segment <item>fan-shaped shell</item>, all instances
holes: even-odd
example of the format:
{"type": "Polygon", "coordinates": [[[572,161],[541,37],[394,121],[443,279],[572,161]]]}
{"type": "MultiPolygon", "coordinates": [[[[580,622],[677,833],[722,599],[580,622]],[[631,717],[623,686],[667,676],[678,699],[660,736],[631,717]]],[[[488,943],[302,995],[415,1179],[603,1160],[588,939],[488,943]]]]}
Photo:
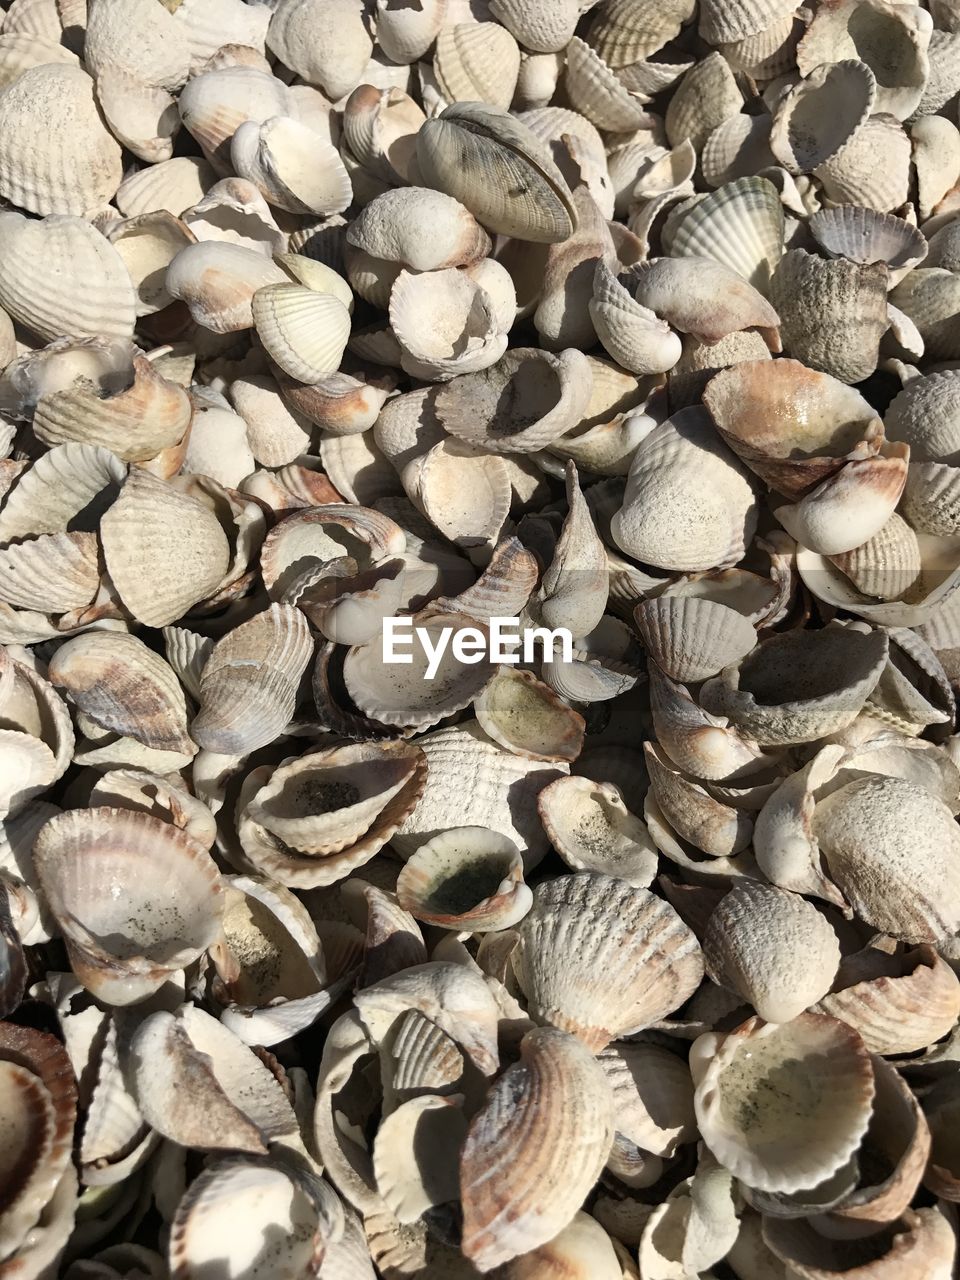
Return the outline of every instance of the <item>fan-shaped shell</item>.
{"type": "Polygon", "coordinates": [[[242,123],[232,138],[230,152],[233,166],[239,176],[253,182],[271,206],[298,214],[336,214],[347,208],[353,197],[349,176],[335,148],[306,125],[288,116],[277,115],[261,123],[252,120],[242,123]]]}
{"type": "Polygon", "coordinates": [[[492,0],[490,7],[492,13],[512,34],[523,48],[538,53],[558,53],[567,47],[575,29],[580,15],[579,7],[575,0],[562,0],[558,3],[530,4],[525,0],[492,0]]]}
{"type": "Polygon", "coordinates": [[[688,0],[672,0],[668,3],[654,3],[650,0],[612,0],[596,12],[590,26],[590,43],[612,68],[625,67],[642,60],[660,49],[679,34],[682,25],[693,16],[695,6],[688,0]]]}
{"type": "Polygon", "coordinates": [[[573,106],[599,128],[616,132],[627,132],[643,126],[649,118],[644,109],[646,95],[633,93],[620,81],[598,53],[584,41],[574,35],[566,49],[566,88],[573,106]]]}
{"type": "Polygon", "coordinates": [[[885,262],[890,269],[892,284],[924,260],[928,251],[926,240],[916,227],[903,219],[871,209],[850,205],[818,210],[809,221],[810,230],[830,256],[846,258],[859,263],[885,262]]]}
{"type": "Polygon", "coordinates": [[[343,303],[332,294],[322,294],[296,284],[275,284],[259,289],[253,296],[252,313],[258,336],[273,360],[292,377],[306,383],[316,382],[337,371],[350,334],[350,315],[343,303]]]}
{"type": "Polygon", "coordinates": [[[663,231],[663,245],[671,255],[713,259],[731,268],[762,292],[768,288],[771,276],[783,252],[784,234],[784,214],[778,194],[770,181],[760,177],[744,177],[724,184],[696,203],[671,212],[663,231]]]}
{"type": "Polygon", "coordinates": [[[634,615],[638,631],[647,651],[660,668],[672,679],[684,682],[698,682],[745,656],[756,645],[756,632],[748,619],[723,603],[698,597],[676,597],[666,595],[641,602],[636,608],[634,615]]]}
{"type": "Polygon", "coordinates": [[[310,84],[317,84],[333,102],[351,91],[357,84],[372,53],[373,45],[364,8],[354,0],[281,0],[276,6],[268,28],[267,43],[284,64],[310,84]]]}
{"type": "Polygon", "coordinates": [[[567,705],[547,686],[528,671],[504,665],[475,702],[475,714],[484,731],[495,741],[518,756],[547,761],[571,761],[579,755],[583,742],[584,718],[567,705]]]}
{"type": "Polygon", "coordinates": [[[520,50],[515,39],[506,28],[496,23],[473,21],[445,26],[437,36],[433,66],[439,88],[449,102],[481,102],[505,109],[509,107],[515,91],[520,65],[520,50]]]}
{"type": "Polygon", "coordinates": [[[664,372],[675,365],[681,354],[681,341],[665,321],[660,319],[648,308],[635,301],[604,259],[599,259],[595,269],[592,298],[589,303],[589,313],[599,338],[605,349],[620,366],[634,373],[641,374],[664,372]]]}

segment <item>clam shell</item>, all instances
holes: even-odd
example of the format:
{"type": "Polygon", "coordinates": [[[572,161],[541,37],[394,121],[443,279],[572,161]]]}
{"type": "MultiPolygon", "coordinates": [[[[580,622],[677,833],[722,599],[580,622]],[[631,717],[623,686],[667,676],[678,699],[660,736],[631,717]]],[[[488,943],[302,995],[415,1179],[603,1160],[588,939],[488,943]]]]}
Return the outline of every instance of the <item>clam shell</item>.
{"type": "Polygon", "coordinates": [[[292,213],[328,215],[341,212],[349,206],[353,197],[349,176],[335,148],[306,125],[288,116],[277,115],[261,123],[251,120],[243,122],[234,134],[230,146],[231,163],[239,176],[252,182],[271,205],[292,213]]]}
{"type": "Polygon", "coordinates": [[[520,49],[510,32],[499,24],[490,22],[470,22],[443,26],[438,35],[434,52],[433,69],[440,90],[449,102],[485,103],[504,109],[509,107],[515,91],[520,65],[520,49]]]}
{"type": "Polygon", "coordinates": [[[316,383],[337,370],[350,335],[350,314],[339,299],[331,294],[321,294],[297,284],[272,284],[257,290],[252,299],[252,314],[259,338],[274,361],[290,376],[304,383],[316,383]]]}
{"type": "Polygon", "coordinates": [[[435,403],[436,417],[442,427],[462,440],[493,452],[526,453],[538,450],[569,430],[582,418],[592,391],[592,379],[586,356],[572,348],[555,355],[532,348],[513,348],[491,369],[457,377],[439,390],[435,403]]]}
{"type": "Polygon", "coordinates": [[[874,1092],[873,1070],[861,1037],[840,1021],[805,1012],[786,1024],[765,1023],[753,1017],[727,1036],[709,1034],[694,1044],[697,1120],[705,1142],[720,1162],[751,1187],[767,1191],[789,1192],[815,1186],[840,1168],[857,1148],[868,1126],[874,1092]],[[808,1071],[811,1061],[817,1063],[816,1075],[808,1071]]]}
{"type": "MultiPolygon", "coordinates": [[[[285,246],[286,238],[280,230],[268,205],[254,183],[241,178],[226,178],[213,184],[205,194],[183,213],[183,220],[199,241],[218,241],[256,252],[267,259],[285,246]]],[[[242,260],[234,258],[234,266],[239,267],[242,260]]]]}
{"type": "Polygon", "coordinates": [[[606,1047],[597,1057],[613,1092],[617,1132],[640,1149],[664,1157],[673,1157],[680,1145],[693,1141],[697,1135],[693,1103],[693,1084],[686,1062],[668,1049],[655,1044],[619,1042],[606,1047]]]}
{"type": "Polygon", "coordinates": [[[919,543],[913,529],[895,512],[878,533],[853,550],[831,557],[832,561],[849,579],[860,593],[883,600],[896,600],[902,598],[919,579],[922,569],[922,558],[919,543]]]}
{"type": "Polygon", "coordinates": [[[623,881],[636,888],[647,888],[657,871],[657,853],[644,823],[628,810],[620,790],[611,783],[594,783],[590,778],[570,776],[553,782],[540,793],[537,801],[541,819],[553,845],[567,864],[576,871],[599,872],[623,881]]]}
{"type": "Polygon", "coordinates": [[[292,462],[308,451],[311,441],[310,423],[293,407],[287,407],[276,380],[268,375],[255,375],[235,379],[230,388],[230,395],[234,407],[247,424],[247,435],[251,450],[258,463],[268,467],[278,467],[292,462]]]}
{"type": "Polygon", "coordinates": [[[644,747],[652,797],[661,815],[684,841],[711,857],[728,857],[743,851],[750,844],[753,828],[752,819],[746,814],[717,800],[701,785],[686,778],[665,754],[651,743],[645,743],[644,747]]]}
{"type": "Polygon", "coordinates": [[[439,834],[419,847],[402,870],[397,882],[397,895],[400,906],[425,923],[452,930],[478,933],[508,928],[516,924],[529,909],[532,902],[532,894],[523,881],[523,863],[516,845],[504,837],[481,827],[459,827],[439,834]]]}
{"type": "Polygon", "coordinates": [[[41,34],[6,29],[0,37],[0,89],[6,88],[24,71],[36,66],[54,63],[76,66],[78,62],[77,56],[57,41],[41,34]]]}
{"type": "Polygon", "coordinates": [[[955,1244],[951,1226],[937,1208],[922,1208],[917,1211],[907,1209],[903,1217],[887,1225],[878,1233],[856,1243],[831,1241],[817,1233],[804,1220],[764,1219],[763,1238],[773,1255],[804,1280],[824,1280],[841,1266],[853,1271],[867,1269],[878,1280],[921,1280],[948,1275],[955,1244]]]}
{"type": "Polygon", "coordinates": [[[530,759],[548,761],[573,761],[583,748],[584,719],[530,672],[511,667],[502,667],[476,700],[474,712],[481,726],[488,736],[512,753],[530,759]]]}
{"type": "Polygon", "coordinates": [[[706,965],[716,981],[740,993],[766,1023],[788,1022],[821,999],[832,986],[840,961],[840,947],[835,933],[824,915],[800,896],[744,879],[733,887],[712,913],[703,942],[706,965]]]}
{"type": "Polygon", "coordinates": [[[937,463],[916,463],[909,467],[902,503],[902,509],[909,526],[921,533],[950,538],[960,534],[960,469],[937,463]]]}
{"type": "Polygon", "coordinates": [[[634,452],[622,509],[611,520],[611,533],[618,546],[630,556],[650,564],[681,571],[705,569],[736,563],[742,556],[754,526],[756,508],[753,490],[740,463],[715,436],[702,408],[683,409],[647,435],[634,452]]]}
{"type": "Polygon", "coordinates": [[[419,187],[390,190],[366,205],[347,230],[347,242],[375,257],[390,262],[399,262],[416,271],[431,271],[472,264],[489,253],[490,238],[464,205],[442,192],[419,187]],[[436,229],[427,241],[422,234],[425,222],[436,229]]]}
{"type": "Polygon", "coordinates": [[[484,104],[456,103],[422,126],[417,139],[417,159],[426,183],[458,199],[490,230],[529,241],[553,243],[567,239],[577,223],[569,189],[545,147],[526,126],[506,112],[484,104]]]}
{"type": "Polygon", "coordinates": [[[566,1033],[548,1027],[529,1032],[521,1044],[521,1061],[504,1073],[471,1123],[461,1157],[460,1178],[464,1217],[463,1251],[476,1265],[488,1270],[546,1243],[570,1221],[606,1160],[614,1129],[613,1100],[602,1071],[584,1047],[566,1033]],[[494,1194],[489,1170],[494,1166],[501,1170],[498,1193],[494,1194]]]}
{"type": "Polygon", "coordinates": [[[892,283],[896,283],[906,272],[923,261],[927,253],[927,241],[916,227],[894,215],[852,205],[843,205],[837,208],[821,209],[810,218],[809,229],[830,256],[845,258],[860,263],[885,262],[890,269],[892,283]]]}
{"type": "Polygon", "coordinates": [[[761,177],[745,177],[724,184],[689,208],[682,206],[670,214],[663,232],[664,247],[672,255],[681,257],[712,258],[735,271],[761,292],[765,292],[783,251],[784,233],[784,218],[779,196],[771,183],[761,177]]]}
{"type": "Polygon", "coordinates": [[[702,710],[683,686],[673,683],[652,663],[650,669],[650,695],[653,724],[659,745],[665,755],[679,768],[695,778],[722,781],[753,773],[763,765],[763,757],[757,745],[729,726],[724,718],[712,716],[702,710]]]}
{"type": "Polygon", "coordinates": [[[166,277],[166,287],[171,296],[186,303],[194,321],[215,333],[230,333],[253,327],[255,322],[252,310],[253,299],[257,292],[269,286],[283,285],[286,289],[293,289],[282,270],[256,250],[224,242],[202,241],[182,249],[170,265],[166,277]]]}
{"type": "Polygon", "coordinates": [[[163,985],[171,974],[196,960],[217,938],[223,907],[223,892],[217,867],[201,845],[169,824],[148,815],[121,809],[100,808],[67,812],[50,819],[38,834],[34,847],[35,864],[45,897],[63,932],[75,973],[88,989],[109,1003],[123,1005],[142,1001],[163,985]]]}
{"type": "Polygon", "coordinates": [[[413,99],[397,87],[378,90],[370,85],[360,84],[345,103],[343,115],[344,138],[352,154],[367,171],[387,181],[396,182],[415,182],[419,175],[416,164],[416,135],[425,120],[424,113],[413,99]]]}
{"type": "Polygon", "coordinates": [[[247,120],[264,121],[272,117],[289,113],[290,103],[289,90],[281,81],[264,71],[251,66],[234,66],[220,70],[211,70],[192,77],[179,96],[178,107],[184,125],[200,145],[207,159],[222,177],[230,173],[230,142],[237,129],[247,120]]]}
{"type": "Polygon", "coordinates": [[[0,195],[22,208],[41,215],[54,214],[86,215],[110,201],[120,185],[122,172],[120,144],[109,134],[96,102],[93,80],[78,66],[50,62],[26,70],[0,93],[0,195]]]}
{"type": "Polygon", "coordinates": [[[92,602],[98,591],[100,580],[98,539],[92,533],[57,533],[44,535],[26,542],[13,545],[0,552],[0,598],[15,607],[53,614],[81,611],[92,602]]]}
{"type": "Polygon", "coordinates": [[[0,304],[13,319],[47,340],[62,336],[130,339],[136,319],[136,295],[130,276],[121,256],[98,231],[80,217],[57,215],[35,222],[12,212],[0,215],[4,243],[0,255],[0,304]]]}
{"type": "Polygon", "coordinates": [[[206,161],[198,157],[177,157],[143,169],[125,178],[116,191],[115,202],[121,213],[128,218],[162,210],[178,217],[187,209],[199,202],[216,180],[215,172],[206,161]]]}
{"type": "Polygon", "coordinates": [[[773,352],[780,350],[775,333],[780,322],[777,313],[766,299],[732,269],[708,258],[660,258],[634,268],[637,279],[635,297],[637,302],[651,309],[675,329],[695,336],[708,343],[716,342],[729,334],[742,329],[759,327],[773,352]]]}
{"type": "Polygon", "coordinates": [[[743,104],[743,99],[729,64],[720,52],[713,51],[686,72],[668,106],[664,120],[667,137],[673,147],[688,138],[698,151],[715,128],[739,113],[743,104]]]}
{"type": "Polygon", "coordinates": [[[697,940],[671,907],[648,891],[599,873],[579,873],[539,885],[534,892],[534,905],[519,927],[521,945],[512,957],[516,977],[535,1018],[570,1031],[595,1053],[612,1040],[651,1025],[684,1002],[700,983],[704,965],[697,940]]]}
{"type": "Polygon", "coordinates": [[[771,121],[769,116],[751,116],[740,114],[731,116],[716,126],[703,143],[700,158],[701,169],[705,182],[712,188],[737,179],[751,177],[758,171],[774,164],[775,158],[769,148],[771,121]]]}
{"type": "Polygon", "coordinates": [[[955,389],[960,383],[960,377],[953,369],[933,373],[910,381],[891,403],[885,416],[885,427],[891,440],[902,441],[910,446],[911,462],[942,462],[955,466],[960,465],[960,417],[955,410],[955,389]]]}
{"type": "Polygon", "coordinates": [[[332,102],[346,95],[358,84],[372,52],[373,44],[363,6],[352,0],[281,0],[274,8],[267,34],[267,43],[272,52],[288,67],[308,83],[319,86],[332,102]]]}
{"type": "Polygon", "coordinates": [[[827,63],[812,70],[808,76],[786,92],[780,100],[775,111],[769,146],[779,162],[792,174],[811,173],[831,158],[852,139],[874,110],[877,92],[877,82],[871,70],[863,61],[850,59],[827,63]]]}
{"type": "Polygon", "coordinates": [[[416,10],[398,9],[391,6],[388,0],[376,0],[376,18],[377,42],[385,55],[395,62],[405,65],[415,62],[426,55],[445,21],[448,5],[447,0],[428,0],[416,10]]]}
{"type": "Polygon", "coordinates": [[[922,220],[928,218],[940,201],[955,185],[960,177],[960,132],[953,123],[940,116],[925,116],[911,123],[909,127],[917,185],[917,213],[922,220]]]}
{"type": "Polygon", "coordinates": [[[202,670],[200,693],[200,709],[191,726],[191,735],[202,749],[228,755],[245,754],[276,739],[293,716],[299,684],[312,656],[313,645],[306,618],[290,605],[272,604],[269,609],[242,623],[216,643],[202,670]]]}
{"type": "Polygon", "coordinates": [[[698,597],[674,597],[666,595],[644,601],[636,607],[634,617],[642,642],[655,663],[672,679],[684,682],[699,682],[746,656],[756,645],[756,632],[747,618],[723,603],[698,597]]]}
{"type": "Polygon", "coordinates": [[[461,1109],[446,1099],[424,1096],[404,1103],[382,1122],[374,1143],[373,1164],[378,1190],[400,1223],[416,1222],[426,1211],[458,1198],[459,1151],[467,1132],[467,1121],[461,1109]]]}
{"type": "Polygon", "coordinates": [[[157,211],[131,219],[126,219],[114,224],[108,229],[107,237],[117,249],[126,266],[137,293],[137,315],[153,314],[173,301],[165,288],[165,274],[170,263],[179,251],[194,240],[194,235],[186,225],[165,211],[157,211]]]}
{"type": "Polygon", "coordinates": [[[794,631],[772,636],[739,662],[705,683],[700,694],[701,705],[712,714],[725,715],[762,746],[811,741],[850,725],[876,684],[887,658],[887,638],[882,632],[862,633],[836,626],[817,632],[794,631]]]}
{"type": "Polygon", "coordinates": [[[95,445],[69,443],[48,450],[22,475],[7,496],[0,514],[0,542],[4,543],[46,533],[66,532],[69,527],[78,532],[93,531],[82,527],[94,520],[116,495],[125,477],[125,466],[108,450],[95,445]],[[88,519],[78,519],[82,513],[89,513],[88,519]]]}
{"type": "MultiPolygon", "coordinates": [[[[391,327],[403,351],[403,368],[414,376],[431,380],[445,380],[458,374],[475,372],[495,364],[507,347],[507,333],[495,313],[491,296],[464,272],[450,269],[422,274],[400,273],[391,289],[389,314],[391,327]]],[[[514,310],[511,306],[508,324],[512,322],[514,310]]],[[[512,288],[508,275],[500,268],[512,288]]]]}
{"type": "Polygon", "coordinates": [[[634,93],[624,86],[596,50],[575,35],[566,48],[566,89],[573,107],[600,129],[624,133],[643,126],[649,118],[644,108],[647,95],[634,93]]]}
{"type": "Polygon", "coordinates": [[[567,48],[580,16],[580,9],[575,0],[562,0],[558,3],[529,4],[524,0],[492,0],[490,7],[492,14],[515,38],[524,49],[543,54],[557,53],[567,48]]]}

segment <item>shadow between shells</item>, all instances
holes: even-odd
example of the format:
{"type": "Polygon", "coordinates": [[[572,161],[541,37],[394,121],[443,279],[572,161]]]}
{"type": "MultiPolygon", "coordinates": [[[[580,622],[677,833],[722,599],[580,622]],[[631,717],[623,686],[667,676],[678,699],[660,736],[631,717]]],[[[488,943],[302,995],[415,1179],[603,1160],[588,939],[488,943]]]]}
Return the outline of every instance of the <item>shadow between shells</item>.
{"type": "Polygon", "coordinates": [[[960,1176],[960,741],[954,730],[960,649],[960,18],[954,1],[663,0],[3,0],[0,46],[0,1278],[12,1280],[805,1280],[947,1280],[954,1275],[960,1176]],[[429,637],[514,617],[523,636],[566,628],[574,646],[508,663],[383,659],[384,621],[402,615],[429,637]]]}

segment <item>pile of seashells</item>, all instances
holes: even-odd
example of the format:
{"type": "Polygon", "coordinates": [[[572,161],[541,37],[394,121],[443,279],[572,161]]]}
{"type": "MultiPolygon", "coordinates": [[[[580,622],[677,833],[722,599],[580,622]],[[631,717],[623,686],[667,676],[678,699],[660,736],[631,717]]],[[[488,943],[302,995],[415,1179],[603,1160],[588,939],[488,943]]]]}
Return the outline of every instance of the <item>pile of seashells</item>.
{"type": "Polygon", "coordinates": [[[93,1280],[950,1280],[960,1224],[960,423],[960,4],[944,0],[445,0],[3,0],[0,41],[0,1279],[93,1280]],[[383,636],[397,616],[431,636],[519,618],[518,642],[555,631],[553,649],[511,664],[444,651],[432,680],[423,653],[389,663],[383,636]]]}

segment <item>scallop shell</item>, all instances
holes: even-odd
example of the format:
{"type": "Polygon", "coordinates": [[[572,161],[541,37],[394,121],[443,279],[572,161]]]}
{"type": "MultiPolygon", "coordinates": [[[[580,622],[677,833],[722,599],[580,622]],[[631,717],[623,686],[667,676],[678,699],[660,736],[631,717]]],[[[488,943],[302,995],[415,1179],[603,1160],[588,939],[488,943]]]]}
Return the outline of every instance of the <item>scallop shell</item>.
{"type": "Polygon", "coordinates": [[[136,294],[122,257],[91,225],[78,216],[52,216],[41,221],[28,220],[17,213],[0,214],[4,245],[0,254],[0,304],[11,317],[46,340],[62,336],[130,339],[136,317],[136,294]]]}
{"type": "Polygon", "coordinates": [[[670,679],[686,682],[698,682],[746,656],[756,645],[756,633],[748,618],[721,602],[697,597],[664,596],[644,601],[636,607],[634,616],[640,636],[651,657],[670,679]]]}
{"type": "Polygon", "coordinates": [[[144,1000],[161,987],[173,972],[193,962],[218,936],[224,896],[216,866],[201,845],[171,825],[151,816],[120,809],[73,810],[50,819],[38,835],[33,852],[44,895],[64,934],[74,970],[87,988],[109,1003],[124,1005],[144,1000]]]}
{"type": "Polygon", "coordinates": [[[487,1271],[546,1243],[571,1220],[605,1162],[614,1130],[613,1100],[603,1072],[584,1047],[566,1033],[549,1027],[528,1032],[521,1044],[521,1061],[504,1072],[470,1125],[461,1156],[460,1177],[464,1216],[463,1249],[467,1257],[487,1271]],[[498,1193],[494,1194],[489,1170],[493,1165],[501,1170],[498,1193]]]}
{"type": "Polygon", "coordinates": [[[538,807],[544,827],[553,845],[567,864],[576,871],[597,872],[612,876],[636,888],[648,888],[656,873],[658,860],[657,853],[644,823],[628,810],[620,791],[613,783],[595,783],[588,778],[571,776],[559,779],[544,789],[538,798],[538,807]]]}
{"type": "Polygon", "coordinates": [[[457,103],[423,125],[416,140],[419,167],[426,183],[461,201],[489,230],[535,242],[554,243],[567,239],[577,223],[569,189],[545,147],[526,126],[506,112],[485,104],[457,103]]]}
{"type": "Polygon", "coordinates": [[[74,610],[83,611],[93,600],[100,586],[99,549],[96,535],[85,533],[58,533],[44,535],[26,542],[13,545],[0,552],[0,598],[17,608],[38,610],[43,613],[66,613],[74,610]]]}
{"type": "Polygon", "coordinates": [[[644,109],[646,95],[634,93],[624,86],[599,54],[584,41],[574,36],[566,48],[566,89],[573,107],[600,129],[624,133],[644,126],[649,117],[644,109]]]}
{"type": "Polygon", "coordinates": [[[215,172],[206,161],[198,157],[177,157],[143,169],[125,178],[116,191],[115,202],[121,213],[128,218],[162,210],[178,217],[187,209],[199,202],[216,180],[215,172]]]}
{"type": "Polygon", "coordinates": [[[661,49],[679,34],[682,26],[693,17],[695,6],[687,0],[672,0],[667,5],[646,0],[639,4],[634,0],[612,0],[594,14],[589,31],[591,44],[611,67],[618,68],[628,66],[646,58],[661,49]]]}
{"type": "Polygon", "coordinates": [[[530,5],[521,0],[494,0],[489,7],[494,16],[514,37],[524,49],[543,54],[558,53],[567,47],[581,14],[576,0],[563,0],[559,3],[545,3],[530,5]]]}
{"type": "Polygon", "coordinates": [[[775,188],[763,177],[745,177],[721,185],[711,194],[689,207],[683,206],[670,213],[663,232],[664,247],[672,255],[680,257],[712,258],[735,271],[761,292],[765,292],[783,251],[784,235],[784,219],[782,206],[775,188]]]}
{"type": "Polygon", "coordinates": [[[842,149],[817,168],[816,174],[828,199],[837,203],[850,203],[867,206],[881,212],[888,212],[905,204],[909,193],[911,150],[910,140],[902,126],[890,116],[879,115],[869,118],[842,149]]]}
{"type": "Polygon", "coordinates": [[[810,218],[810,230],[830,256],[845,258],[860,263],[885,262],[890,269],[892,285],[925,259],[927,252],[926,240],[916,227],[900,218],[871,209],[848,205],[820,210],[810,218]]]}
{"type": "Polygon", "coordinates": [[[922,556],[916,534],[906,522],[894,512],[880,531],[851,551],[829,557],[862,594],[884,600],[895,600],[903,598],[920,577],[922,570],[922,556]]]}
{"type": "Polygon", "coordinates": [[[774,1024],[751,1018],[727,1036],[708,1034],[694,1044],[697,1120],[705,1142],[721,1163],[751,1187],[766,1191],[789,1192],[815,1186],[840,1168],[854,1154],[867,1128],[875,1089],[870,1058],[860,1037],[844,1024],[820,1015],[803,1013],[786,1024],[774,1024]],[[817,1074],[810,1073],[809,1063],[817,1063],[817,1074]]]}
{"type": "Polygon", "coordinates": [[[468,23],[445,25],[438,34],[434,55],[433,67],[438,86],[448,102],[486,103],[504,109],[508,108],[513,98],[520,66],[520,48],[508,30],[496,23],[472,21],[468,23]]]}
{"type": "Polygon", "coordinates": [[[572,348],[555,355],[532,348],[513,348],[491,369],[455,378],[439,390],[435,403],[436,417],[442,427],[462,440],[492,452],[523,453],[536,451],[571,429],[582,418],[592,391],[592,377],[586,356],[572,348]]]}
{"type": "Polygon", "coordinates": [[[314,383],[337,371],[350,335],[350,314],[341,301],[332,294],[321,294],[298,284],[271,284],[257,290],[252,299],[252,316],[260,340],[271,357],[288,375],[304,383],[314,383]]]}
{"type": "Polygon", "coordinates": [[[352,0],[281,0],[276,6],[268,28],[267,43],[271,51],[287,66],[309,84],[318,85],[333,102],[349,93],[359,82],[373,49],[367,16],[362,5],[352,0]]]}
{"type": "Polygon", "coordinates": [[[743,555],[745,539],[749,540],[754,526],[756,506],[753,490],[739,461],[715,437],[702,409],[694,408],[682,410],[653,430],[640,444],[633,457],[622,509],[612,518],[611,530],[614,540],[628,555],[651,564],[680,571],[707,569],[737,562],[743,555]]]}
{"type": "Polygon", "coordinates": [[[314,650],[306,617],[290,605],[275,604],[241,624],[216,643],[204,666],[200,685],[200,709],[190,728],[196,743],[206,750],[229,755],[245,754],[274,740],[286,726],[294,712],[299,684],[314,650]]]}
{"type": "Polygon", "coordinates": [[[614,1039],[644,1029],[681,1005],[700,983],[704,963],[695,937],[671,907],[647,890],[603,874],[587,872],[540,884],[534,892],[534,905],[519,927],[521,945],[512,958],[517,980],[527,999],[532,1015],[571,1032],[595,1053],[614,1039]]]}
{"type": "Polygon", "coordinates": [[[811,173],[833,157],[853,138],[874,110],[878,84],[866,63],[854,59],[832,62],[817,67],[804,79],[787,91],[780,100],[775,111],[769,146],[779,162],[792,174],[811,173]]]}
{"type": "Polygon", "coordinates": [[[865,634],[835,625],[818,632],[794,631],[772,636],[739,662],[705,683],[700,694],[701,705],[714,715],[725,715],[762,746],[814,741],[851,724],[875,686],[887,660],[887,638],[881,631],[865,634]]]}
{"type": "Polygon", "coordinates": [[[93,80],[78,66],[50,62],[26,70],[0,93],[0,196],[35,214],[85,215],[110,201],[120,185],[122,174],[120,145],[109,133],[97,106],[93,80]]]}
{"type": "Polygon", "coordinates": [[[530,908],[533,896],[523,881],[523,863],[516,845],[504,837],[481,827],[458,827],[439,834],[418,848],[401,872],[397,882],[397,894],[400,905],[424,923],[452,930],[479,933],[508,928],[516,924],[530,908]]]}
{"type": "Polygon", "coordinates": [[[737,179],[751,177],[759,171],[777,163],[769,147],[771,120],[769,116],[751,116],[741,114],[730,117],[718,124],[703,143],[700,160],[704,180],[712,188],[737,179]]]}

